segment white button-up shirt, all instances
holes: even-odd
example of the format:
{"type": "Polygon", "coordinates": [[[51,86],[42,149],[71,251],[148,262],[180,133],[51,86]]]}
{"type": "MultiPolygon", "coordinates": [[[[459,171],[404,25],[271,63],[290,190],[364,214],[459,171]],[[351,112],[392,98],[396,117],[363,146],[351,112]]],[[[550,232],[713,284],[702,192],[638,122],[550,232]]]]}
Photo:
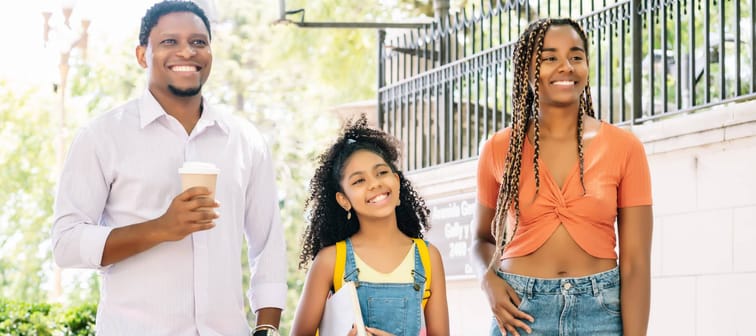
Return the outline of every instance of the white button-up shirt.
{"type": "Polygon", "coordinates": [[[249,327],[244,312],[241,258],[244,235],[247,243],[249,263],[252,271],[248,296],[252,310],[267,307],[285,308],[286,268],[285,243],[279,216],[278,201],[271,155],[263,137],[250,123],[205,104],[201,118],[189,135],[177,120],[166,113],[147,90],[143,96],[100,116],[81,130],[72,144],[60,178],[54,210],[53,247],[55,261],[60,267],[98,269],[102,277],[100,299],[97,316],[97,335],[249,335],[249,327]],[[157,218],[165,212],[173,198],[182,191],[177,170],[185,161],[213,162],[220,170],[216,188],[219,216],[213,229],[193,233],[179,241],[163,243],[107,267],[100,266],[106,239],[112,229],[157,218]]]}

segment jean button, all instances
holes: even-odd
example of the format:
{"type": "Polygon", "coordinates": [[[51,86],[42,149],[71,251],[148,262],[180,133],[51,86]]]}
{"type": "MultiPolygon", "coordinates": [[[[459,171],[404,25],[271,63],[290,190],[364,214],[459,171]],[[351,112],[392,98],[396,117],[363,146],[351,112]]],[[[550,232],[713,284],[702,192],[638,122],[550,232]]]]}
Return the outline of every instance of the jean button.
{"type": "Polygon", "coordinates": [[[564,290],[568,290],[572,287],[571,283],[564,283],[563,286],[564,290]]]}

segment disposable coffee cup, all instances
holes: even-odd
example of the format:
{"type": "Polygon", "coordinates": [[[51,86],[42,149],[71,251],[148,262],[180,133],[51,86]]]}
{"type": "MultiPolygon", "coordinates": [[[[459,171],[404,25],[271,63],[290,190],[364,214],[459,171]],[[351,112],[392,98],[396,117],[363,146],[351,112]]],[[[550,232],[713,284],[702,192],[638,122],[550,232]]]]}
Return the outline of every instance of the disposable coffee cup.
{"type": "Polygon", "coordinates": [[[216,180],[219,173],[219,169],[214,164],[210,163],[194,161],[186,161],[178,171],[181,178],[182,190],[185,191],[192,187],[202,186],[207,188],[210,192],[210,198],[215,199],[216,180]]]}

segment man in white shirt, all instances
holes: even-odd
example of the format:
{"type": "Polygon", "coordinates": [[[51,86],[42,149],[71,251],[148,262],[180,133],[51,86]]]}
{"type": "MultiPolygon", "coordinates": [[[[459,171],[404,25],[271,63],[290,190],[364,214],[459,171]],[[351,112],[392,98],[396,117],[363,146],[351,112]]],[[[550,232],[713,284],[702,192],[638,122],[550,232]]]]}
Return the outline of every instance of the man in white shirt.
{"type": "Polygon", "coordinates": [[[248,300],[258,318],[254,335],[276,335],[286,295],[286,261],[283,231],[280,223],[274,172],[270,153],[263,137],[251,124],[208,104],[201,95],[201,89],[209,75],[212,64],[210,24],[204,12],[191,1],[163,1],[150,8],[143,18],[136,53],[137,62],[148,71],[148,88],[142,96],[100,116],[81,129],[71,146],[59,183],[54,211],[53,248],[55,261],[60,267],[98,269],[102,277],[96,327],[98,335],[250,335],[250,328],[245,318],[241,260],[242,243],[246,240],[251,274],[248,300]],[[214,163],[219,169],[214,201],[205,187],[195,187],[182,192],[177,169],[187,160],[214,163]]]}

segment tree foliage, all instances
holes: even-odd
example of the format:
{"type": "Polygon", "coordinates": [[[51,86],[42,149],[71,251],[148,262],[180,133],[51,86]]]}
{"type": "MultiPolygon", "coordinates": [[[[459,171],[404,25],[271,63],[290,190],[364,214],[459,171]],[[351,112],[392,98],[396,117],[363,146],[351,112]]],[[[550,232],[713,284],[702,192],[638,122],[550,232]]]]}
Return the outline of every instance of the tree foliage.
{"type": "Polygon", "coordinates": [[[54,185],[53,168],[55,160],[55,153],[53,145],[50,101],[35,88],[12,86],[8,82],[0,81],[0,162],[0,252],[0,297],[10,297],[23,298],[33,301],[44,301],[47,295],[40,287],[48,278],[50,262],[48,237],[54,185]]]}

